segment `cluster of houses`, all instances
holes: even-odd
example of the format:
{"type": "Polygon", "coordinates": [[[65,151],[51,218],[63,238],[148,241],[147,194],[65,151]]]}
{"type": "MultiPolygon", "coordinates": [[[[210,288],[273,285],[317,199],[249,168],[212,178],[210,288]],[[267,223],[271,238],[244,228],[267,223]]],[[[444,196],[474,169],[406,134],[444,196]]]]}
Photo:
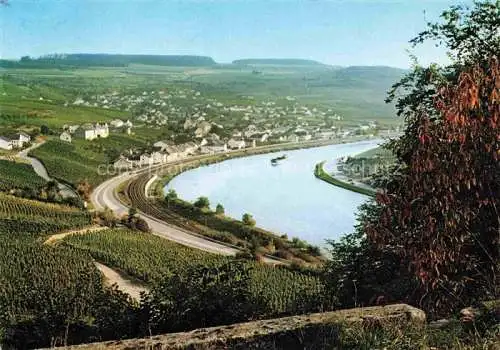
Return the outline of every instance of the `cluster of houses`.
{"type": "Polygon", "coordinates": [[[6,150],[19,149],[23,148],[27,144],[31,142],[31,137],[27,134],[23,132],[22,132],[11,135],[0,136],[0,148],[6,150]]]}
{"type": "MultiPolygon", "coordinates": [[[[181,160],[196,154],[213,154],[226,152],[230,150],[236,150],[244,148],[248,145],[242,140],[239,141],[232,139],[227,142],[223,142],[215,136],[209,139],[205,138],[199,143],[191,142],[187,142],[182,144],[174,145],[166,141],[159,141],[154,144],[154,151],[138,154],[122,155],[113,165],[115,169],[128,170],[138,167],[151,166],[181,160]]],[[[255,148],[255,141],[251,145],[255,148]]]]}
{"type": "Polygon", "coordinates": [[[96,123],[94,124],[88,123],[81,125],[67,125],[63,126],[64,131],[60,135],[60,140],[71,143],[73,138],[77,138],[87,140],[89,141],[100,138],[106,138],[110,135],[110,130],[126,132],[127,134],[131,134],[131,129],[134,125],[128,120],[125,122],[119,119],[115,119],[109,123],[96,123]]]}

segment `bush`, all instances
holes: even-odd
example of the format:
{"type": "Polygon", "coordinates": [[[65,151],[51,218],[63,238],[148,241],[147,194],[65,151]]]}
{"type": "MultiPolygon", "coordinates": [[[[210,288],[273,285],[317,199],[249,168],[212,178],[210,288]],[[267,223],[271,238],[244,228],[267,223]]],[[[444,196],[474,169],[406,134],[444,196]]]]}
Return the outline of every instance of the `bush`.
{"type": "Polygon", "coordinates": [[[242,222],[246,225],[250,226],[254,226],[256,225],[256,221],[255,220],[251,214],[245,213],[242,217],[242,222]]]}
{"type": "Polygon", "coordinates": [[[194,205],[196,208],[203,209],[208,209],[210,206],[209,198],[201,196],[203,197],[199,197],[194,203],[194,205]]]}
{"type": "Polygon", "coordinates": [[[221,203],[217,204],[215,212],[218,215],[223,215],[225,212],[225,210],[221,203]]]}

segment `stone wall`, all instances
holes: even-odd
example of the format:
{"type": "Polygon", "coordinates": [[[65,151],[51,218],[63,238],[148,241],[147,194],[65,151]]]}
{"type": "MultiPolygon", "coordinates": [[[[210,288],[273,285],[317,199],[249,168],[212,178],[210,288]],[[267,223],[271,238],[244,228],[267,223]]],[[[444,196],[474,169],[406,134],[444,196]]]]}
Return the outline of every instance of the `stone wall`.
{"type": "Polygon", "coordinates": [[[140,339],[136,339],[79,345],[65,348],[74,350],[95,349],[117,350],[122,349],[153,349],[157,350],[176,349],[300,349],[320,349],[337,344],[341,327],[397,327],[401,328],[411,326],[419,327],[425,323],[426,317],[424,312],[416,308],[403,304],[385,306],[350,309],[331,312],[302,315],[268,320],[262,320],[238,324],[193,330],[189,332],[166,334],[140,339]]]}

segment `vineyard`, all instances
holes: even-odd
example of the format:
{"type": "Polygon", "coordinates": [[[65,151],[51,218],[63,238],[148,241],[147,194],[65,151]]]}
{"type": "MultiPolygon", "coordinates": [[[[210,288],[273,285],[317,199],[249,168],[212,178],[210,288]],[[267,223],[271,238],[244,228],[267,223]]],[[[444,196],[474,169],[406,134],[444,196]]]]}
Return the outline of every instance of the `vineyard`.
{"type": "MultiPolygon", "coordinates": [[[[64,244],[85,251],[106,265],[118,268],[139,279],[148,283],[157,282],[164,276],[183,273],[193,266],[218,266],[231,261],[235,258],[220,256],[182,246],[159,237],[148,234],[125,230],[108,230],[81,235],[69,236],[64,240],[64,244]]],[[[255,303],[262,306],[263,313],[267,316],[286,314],[313,309],[320,302],[323,286],[317,277],[290,270],[284,267],[275,267],[252,262],[248,262],[253,268],[251,272],[250,292],[255,303]]]]}
{"type": "Polygon", "coordinates": [[[37,192],[46,185],[46,181],[37,175],[29,164],[19,163],[0,159],[0,192],[6,192],[15,189],[19,189],[27,191],[37,192]]]}
{"type": "Polygon", "coordinates": [[[44,203],[32,200],[20,198],[4,194],[0,194],[0,234],[4,233],[11,234],[43,234],[52,233],[65,230],[84,227],[91,223],[91,217],[89,213],[81,211],[73,207],[44,203]]]}
{"type": "Polygon", "coordinates": [[[0,318],[0,344],[9,348],[20,349],[46,347],[90,341],[95,341],[135,335],[135,331],[121,320],[121,315],[131,313],[133,309],[124,295],[115,290],[104,289],[99,271],[95,267],[90,256],[81,251],[65,247],[56,248],[25,239],[0,239],[0,318]]]}
{"type": "Polygon", "coordinates": [[[105,172],[107,167],[110,163],[113,170],[112,163],[118,158],[121,153],[127,149],[143,148],[148,147],[148,136],[130,136],[123,134],[112,134],[107,138],[90,141],[74,138],[71,144],[57,140],[50,140],[41,146],[31,151],[30,154],[43,162],[50,176],[67,182],[75,185],[84,180],[95,186],[115,174],[105,172]]]}
{"type": "Polygon", "coordinates": [[[41,161],[42,161],[48,172],[53,178],[61,179],[73,184],[77,184],[81,181],[86,180],[93,185],[105,180],[106,176],[99,176],[97,171],[98,167],[103,161],[103,156],[91,154],[91,152],[82,152],[74,145],[59,141],[49,141],[29,153],[41,161]]]}
{"type": "Polygon", "coordinates": [[[159,280],[163,275],[180,273],[189,266],[200,264],[214,264],[226,262],[229,258],[186,247],[165,239],[145,233],[118,229],[91,233],[83,235],[68,236],[65,240],[65,244],[88,252],[97,260],[109,266],[117,267],[129,274],[145,282],[153,282],[159,280]]]}

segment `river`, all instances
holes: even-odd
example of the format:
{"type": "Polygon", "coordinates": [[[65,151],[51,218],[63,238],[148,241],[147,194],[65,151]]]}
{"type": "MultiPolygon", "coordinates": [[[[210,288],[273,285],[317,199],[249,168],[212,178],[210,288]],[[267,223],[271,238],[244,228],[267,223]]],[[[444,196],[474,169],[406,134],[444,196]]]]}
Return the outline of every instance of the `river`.
{"type": "Polygon", "coordinates": [[[201,196],[209,197],[212,209],[220,202],[224,207],[226,215],[240,219],[244,213],[253,214],[258,226],[280,234],[286,233],[289,238],[298,237],[311,243],[324,247],[327,239],[338,239],[344,234],[352,232],[356,221],[357,208],[369,197],[337,187],[315,178],[313,172],[315,164],[323,160],[327,161],[326,169],[332,166],[337,158],[363,152],[377,146],[382,140],[371,140],[352,143],[332,145],[313,148],[265,154],[233,159],[187,171],[177,176],[166,186],[165,191],[171,188],[175,189],[180,198],[191,201],[201,196]],[[284,153],[288,156],[276,166],[271,166],[270,159],[284,153]]]}

